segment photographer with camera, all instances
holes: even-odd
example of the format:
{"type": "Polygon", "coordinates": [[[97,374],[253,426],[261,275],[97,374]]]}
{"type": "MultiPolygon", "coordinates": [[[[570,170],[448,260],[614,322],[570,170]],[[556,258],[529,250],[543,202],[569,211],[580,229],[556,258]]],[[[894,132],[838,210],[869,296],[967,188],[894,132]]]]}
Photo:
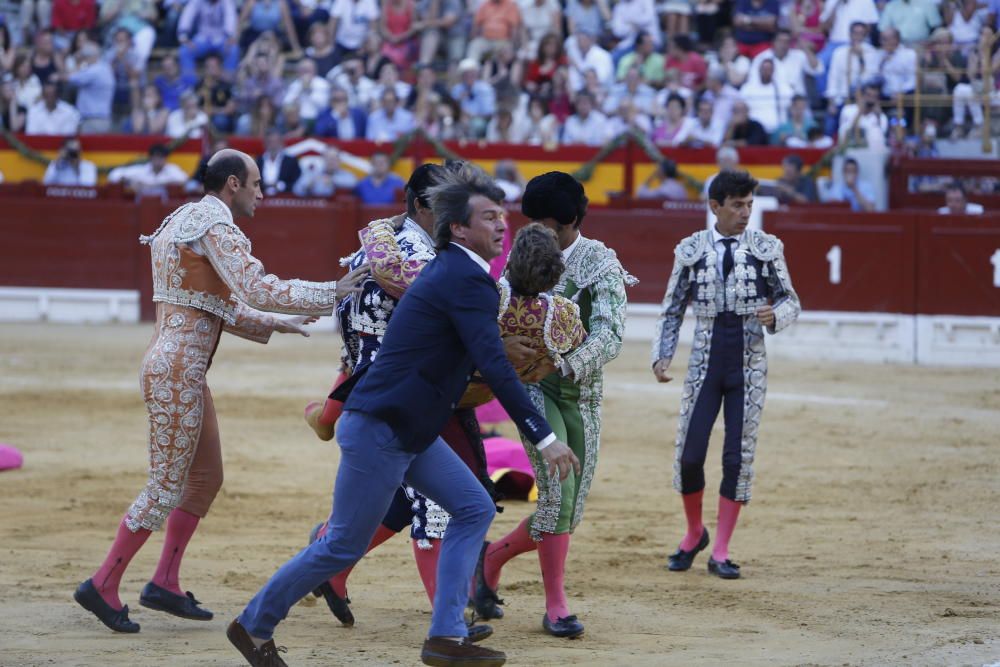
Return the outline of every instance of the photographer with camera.
{"type": "Polygon", "coordinates": [[[43,179],[45,185],[81,186],[92,187],[97,186],[97,169],[94,163],[81,158],[81,146],[79,138],[72,136],[66,138],[57,158],[49,163],[43,179]]]}
{"type": "Polygon", "coordinates": [[[879,84],[875,82],[867,82],[855,94],[855,102],[843,107],[840,118],[838,133],[839,142],[847,141],[854,145],[866,145],[870,148],[886,148],[886,137],[889,125],[887,115],[881,111],[879,93],[879,84]]]}

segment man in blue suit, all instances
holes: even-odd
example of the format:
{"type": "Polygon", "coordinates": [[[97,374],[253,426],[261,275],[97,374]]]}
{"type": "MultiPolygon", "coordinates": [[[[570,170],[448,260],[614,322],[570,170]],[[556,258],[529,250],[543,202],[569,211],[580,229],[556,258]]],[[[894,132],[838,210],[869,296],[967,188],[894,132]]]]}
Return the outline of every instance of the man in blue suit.
{"type": "Polygon", "coordinates": [[[282,566],[229,627],[227,636],[253,667],[286,667],[272,641],[273,630],[296,602],[332,575],[355,563],[363,554],[402,480],[440,504],[452,517],[441,551],[431,627],[420,657],[425,664],[445,666],[468,664],[497,667],[505,662],[505,654],[469,643],[463,613],[478,554],[496,509],[476,477],[438,435],[465,390],[474,369],[481,374],[524,435],[537,446],[553,474],[565,478],[572,467],[579,473],[579,462],[567,446],[558,440],[542,415],[537,412],[505,354],[496,320],[499,304],[499,291],[488,273],[488,261],[501,253],[505,226],[502,191],[478,168],[467,166],[456,173],[449,172],[428,192],[435,215],[435,244],[439,252],[404,295],[392,316],[378,356],[360,379],[347,400],[336,431],[341,457],[334,493],[333,511],[326,534],[282,566]]]}

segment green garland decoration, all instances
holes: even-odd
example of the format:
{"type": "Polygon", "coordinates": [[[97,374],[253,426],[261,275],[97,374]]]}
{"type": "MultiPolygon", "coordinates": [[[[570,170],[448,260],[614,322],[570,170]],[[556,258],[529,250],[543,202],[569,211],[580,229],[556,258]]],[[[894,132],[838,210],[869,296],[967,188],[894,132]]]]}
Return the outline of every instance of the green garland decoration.
{"type": "MultiPolygon", "coordinates": [[[[647,157],[657,163],[667,158],[653,142],[644,134],[632,128],[618,135],[605,144],[592,159],[585,163],[572,174],[576,179],[582,182],[589,181],[592,177],[597,165],[604,161],[610,154],[628,142],[633,143],[643,150],[647,157]]],[[[704,183],[683,171],[678,170],[678,174],[688,187],[700,190],[704,188],[704,183]]]]}
{"type": "Polygon", "coordinates": [[[463,158],[446,147],[441,141],[436,138],[429,136],[423,128],[418,128],[397,138],[393,143],[393,147],[389,157],[390,162],[390,166],[394,165],[415,140],[421,139],[430,144],[436,154],[440,157],[453,160],[459,160],[463,158]]]}
{"type": "MultiPolygon", "coordinates": [[[[47,167],[53,161],[44,155],[25,144],[15,135],[5,128],[0,128],[0,137],[22,157],[47,167]]],[[[97,167],[99,174],[106,175],[115,168],[148,163],[148,158],[142,157],[119,165],[97,167]]],[[[188,133],[170,141],[166,146],[168,152],[172,152],[188,141],[188,133]]]]}

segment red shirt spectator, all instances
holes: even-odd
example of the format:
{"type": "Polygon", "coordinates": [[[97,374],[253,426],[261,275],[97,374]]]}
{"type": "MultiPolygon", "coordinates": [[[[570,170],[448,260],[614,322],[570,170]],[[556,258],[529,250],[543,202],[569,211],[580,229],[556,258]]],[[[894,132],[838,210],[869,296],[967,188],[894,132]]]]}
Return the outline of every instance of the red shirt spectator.
{"type": "Polygon", "coordinates": [[[53,29],[60,31],[73,32],[91,29],[96,23],[96,0],[53,0],[52,6],[51,23],[53,29]]]}
{"type": "Polygon", "coordinates": [[[516,36],[521,24],[521,15],[517,4],[512,0],[487,0],[479,8],[475,16],[474,25],[480,32],[480,36],[488,40],[499,41],[512,41],[516,36]]]}
{"type": "Polygon", "coordinates": [[[686,88],[694,90],[701,89],[706,79],[708,67],[704,58],[694,50],[691,40],[687,35],[681,34],[674,36],[670,41],[665,64],[665,70],[676,69],[681,73],[681,85],[686,88]]]}

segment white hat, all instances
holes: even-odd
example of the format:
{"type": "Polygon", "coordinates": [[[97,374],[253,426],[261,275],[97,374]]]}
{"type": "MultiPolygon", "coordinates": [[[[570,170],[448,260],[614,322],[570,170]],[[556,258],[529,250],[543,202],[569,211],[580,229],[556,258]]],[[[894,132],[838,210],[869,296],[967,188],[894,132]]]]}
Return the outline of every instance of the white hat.
{"type": "Polygon", "coordinates": [[[458,72],[461,73],[467,71],[480,71],[480,66],[479,62],[475,59],[471,58],[466,58],[461,60],[458,66],[458,72]]]}

